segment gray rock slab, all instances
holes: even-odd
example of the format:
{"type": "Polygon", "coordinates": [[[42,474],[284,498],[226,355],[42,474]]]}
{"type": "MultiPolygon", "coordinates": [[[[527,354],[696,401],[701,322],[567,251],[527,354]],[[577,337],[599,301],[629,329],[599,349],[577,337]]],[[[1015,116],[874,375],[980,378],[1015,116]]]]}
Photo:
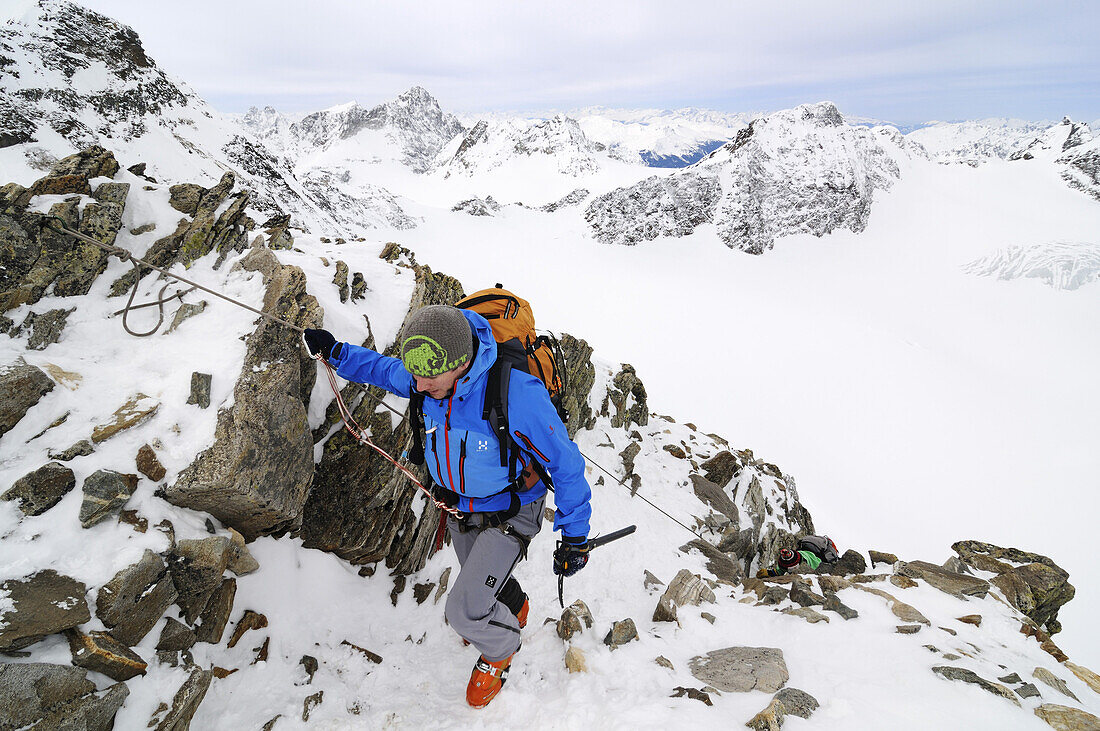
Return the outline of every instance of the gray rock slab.
{"type": "Polygon", "coordinates": [[[117,681],[124,681],[139,675],[145,675],[147,665],[140,656],[106,632],[93,632],[85,634],[76,629],[71,629],[66,632],[72,654],[72,661],[74,665],[104,674],[117,681]]]}
{"type": "Polygon", "coordinates": [[[1004,685],[986,680],[970,670],[952,666],[936,666],[932,668],[933,672],[947,679],[976,685],[990,693],[1006,699],[1020,707],[1020,702],[1012,691],[1004,685]]]}
{"type": "Polygon", "coordinates": [[[236,590],[236,580],[231,578],[223,581],[211,596],[199,619],[199,624],[196,630],[196,638],[201,642],[216,644],[220,642],[233,608],[236,590]]]}
{"type": "Polygon", "coordinates": [[[823,621],[829,624],[829,618],[810,607],[801,607],[795,608],[787,608],[781,612],[788,615],[797,616],[804,619],[811,624],[815,624],[823,621]]]}
{"type": "Polygon", "coordinates": [[[822,574],[828,574],[840,576],[855,575],[863,574],[867,568],[867,563],[864,557],[858,552],[850,548],[842,555],[838,561],[831,565],[823,563],[817,571],[822,574]]]}
{"type": "Polygon", "coordinates": [[[151,631],[177,597],[177,592],[162,557],[147,549],[139,562],[119,572],[98,591],[96,606],[96,614],[116,639],[128,646],[134,646],[151,631]]]}
{"type": "Polygon", "coordinates": [[[20,358],[0,372],[0,437],[13,428],[40,399],[54,388],[54,381],[40,369],[27,364],[20,358]]]}
{"type": "Polygon", "coordinates": [[[842,603],[835,592],[826,592],[825,599],[823,606],[824,610],[832,611],[838,614],[847,621],[853,619],[858,618],[859,612],[842,603]]]}
{"type": "Polygon", "coordinates": [[[1050,671],[1042,667],[1036,667],[1033,673],[1033,677],[1066,696],[1079,701],[1076,695],[1070,690],[1065,682],[1050,671]]]}
{"type": "Polygon", "coordinates": [[[804,580],[798,579],[792,583],[790,594],[791,600],[804,607],[817,606],[822,606],[825,602],[825,598],[812,591],[810,586],[804,580]]]}
{"type": "Polygon", "coordinates": [[[89,528],[104,520],[117,511],[127,502],[137,486],[138,478],[136,474],[124,474],[111,470],[101,469],[89,476],[83,484],[84,499],[80,509],[79,517],[82,527],[89,528]]]}
{"type": "Polygon", "coordinates": [[[1015,692],[1022,698],[1038,697],[1042,697],[1037,687],[1032,683],[1027,683],[1015,688],[1015,692]]]}
{"type": "Polygon", "coordinates": [[[21,329],[30,329],[31,333],[29,337],[27,346],[29,350],[40,351],[46,349],[49,345],[58,342],[67,323],[68,316],[73,312],[75,308],[67,309],[53,309],[40,314],[30,313],[22,324],[21,329]]]}
{"type": "Polygon", "coordinates": [[[193,624],[205,608],[212,594],[222,584],[222,576],[229,564],[233,543],[227,538],[218,536],[204,539],[188,539],[179,541],[176,547],[168,556],[168,564],[178,595],[177,602],[184,611],[187,623],[193,624]]]}
{"type": "Polygon", "coordinates": [[[701,501],[728,518],[737,526],[740,521],[738,509],[725,491],[720,487],[699,474],[691,474],[690,477],[695,494],[701,501]]]}
{"type": "Polygon", "coordinates": [[[730,647],[709,652],[705,655],[693,657],[688,663],[692,675],[701,681],[727,692],[747,692],[753,690],[774,693],[784,686],[789,678],[782,651],[776,648],[730,647]]]}
{"type": "Polygon", "coordinates": [[[72,667],[37,663],[20,664],[0,664],[0,728],[11,729],[31,727],[36,731],[59,729],[78,731],[109,731],[113,728],[115,715],[128,695],[128,687],[123,683],[116,683],[101,694],[95,693],[95,685],[86,678],[86,671],[72,667]]]}
{"type": "Polygon", "coordinates": [[[19,500],[19,508],[25,515],[32,516],[40,515],[54,506],[70,491],[75,487],[75,476],[72,470],[57,462],[50,462],[16,481],[10,489],[0,495],[1,500],[19,500]]]}
{"type": "Polygon", "coordinates": [[[174,618],[168,617],[156,645],[158,651],[178,651],[190,649],[198,640],[195,632],[174,618]]]}
{"type": "Polygon", "coordinates": [[[156,726],[156,731],[188,731],[191,720],[205,696],[213,679],[213,672],[194,667],[188,677],[174,696],[171,708],[165,716],[156,726]]]}
{"type": "Polygon", "coordinates": [[[1100,728],[1100,717],[1082,710],[1057,704],[1042,704],[1034,710],[1035,715],[1041,718],[1050,726],[1058,731],[1094,731],[1100,728]]]}
{"type": "Polygon", "coordinates": [[[85,596],[87,587],[80,582],[51,570],[44,570],[27,577],[4,581],[0,587],[13,607],[0,614],[0,651],[18,650],[35,643],[48,635],[64,631],[88,621],[91,615],[85,596]]]}
{"type": "Polygon", "coordinates": [[[686,553],[693,549],[703,554],[707,559],[706,569],[719,579],[736,584],[743,578],[743,572],[740,565],[707,541],[696,539],[681,547],[680,550],[686,553]]]}
{"type": "Polygon", "coordinates": [[[914,561],[903,564],[898,573],[909,577],[922,579],[936,588],[960,599],[966,596],[984,597],[989,589],[989,582],[976,577],[950,571],[934,564],[922,561],[914,561]]]}
{"type": "Polygon", "coordinates": [[[66,704],[80,697],[95,691],[95,685],[87,679],[87,671],[75,667],[40,663],[2,663],[0,667],[0,728],[22,728],[41,718],[52,708],[66,704]]]}

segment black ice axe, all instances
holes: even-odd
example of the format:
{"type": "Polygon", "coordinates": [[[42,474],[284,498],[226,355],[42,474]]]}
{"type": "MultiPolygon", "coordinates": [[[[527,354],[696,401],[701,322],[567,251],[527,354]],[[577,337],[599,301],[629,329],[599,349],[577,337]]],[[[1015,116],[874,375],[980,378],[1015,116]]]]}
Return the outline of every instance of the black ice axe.
{"type": "MultiPolygon", "coordinates": [[[[629,535],[636,531],[636,525],[630,525],[608,534],[596,537],[588,540],[588,549],[589,551],[629,535]]],[[[559,574],[558,587],[559,603],[564,610],[563,590],[564,586],[564,576],[559,574]]]]}

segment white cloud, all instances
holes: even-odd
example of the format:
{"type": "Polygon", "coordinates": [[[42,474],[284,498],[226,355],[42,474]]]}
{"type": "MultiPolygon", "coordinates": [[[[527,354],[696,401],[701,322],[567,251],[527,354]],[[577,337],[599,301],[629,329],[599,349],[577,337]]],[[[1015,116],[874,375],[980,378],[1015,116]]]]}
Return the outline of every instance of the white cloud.
{"type": "Polygon", "coordinates": [[[413,2],[323,0],[311,3],[214,2],[199,0],[184,4],[140,3],[129,0],[90,0],[85,4],[134,27],[163,69],[186,80],[220,107],[245,106],[268,97],[278,106],[306,109],[355,98],[364,103],[381,101],[417,83],[426,87],[448,108],[466,110],[602,104],[671,106],[688,104],[776,106],[789,96],[803,102],[826,98],[873,106],[883,93],[896,99],[878,106],[902,111],[905,93],[920,95],[919,103],[941,102],[922,117],[978,114],[973,90],[987,76],[998,92],[986,101],[990,113],[1011,113],[1015,103],[1021,116],[1057,116],[1068,110],[1066,100],[1045,99],[1054,109],[1041,113],[1038,93],[1005,85],[1005,79],[1060,81],[1081,99],[1079,113],[1091,118],[1100,112],[1095,92],[1100,72],[1093,29],[1100,26],[1100,5],[1063,3],[933,2],[902,4],[876,2],[740,4],[699,0],[664,2],[413,2]]]}

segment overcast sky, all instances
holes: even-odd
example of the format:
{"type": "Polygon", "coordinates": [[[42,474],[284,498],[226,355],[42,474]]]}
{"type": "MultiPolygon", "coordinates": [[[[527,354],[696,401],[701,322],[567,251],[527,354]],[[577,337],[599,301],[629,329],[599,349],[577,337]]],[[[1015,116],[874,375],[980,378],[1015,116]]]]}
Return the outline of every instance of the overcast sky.
{"type": "Polygon", "coordinates": [[[283,111],[311,111],[353,100],[372,106],[417,84],[428,88],[446,110],[458,112],[567,109],[591,105],[639,108],[701,107],[727,111],[768,111],[826,99],[836,102],[844,113],[906,123],[1002,116],[1030,119],[1100,119],[1100,2],[925,1],[912,3],[827,1],[754,3],[702,1],[625,2],[618,0],[534,2],[315,0],[310,2],[85,0],[83,4],[133,27],[162,69],[186,81],[221,112],[241,112],[253,105],[271,105],[283,111]]]}

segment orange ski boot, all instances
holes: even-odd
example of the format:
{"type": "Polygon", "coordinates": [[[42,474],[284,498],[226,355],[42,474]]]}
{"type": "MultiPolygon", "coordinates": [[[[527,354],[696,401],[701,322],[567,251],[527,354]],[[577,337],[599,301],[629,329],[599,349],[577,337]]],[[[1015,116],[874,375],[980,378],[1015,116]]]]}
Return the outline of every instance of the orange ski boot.
{"type": "Polygon", "coordinates": [[[488,662],[482,655],[473,668],[466,694],[468,704],[474,708],[483,708],[498,694],[507,678],[510,665],[516,653],[498,662],[488,662]]]}

